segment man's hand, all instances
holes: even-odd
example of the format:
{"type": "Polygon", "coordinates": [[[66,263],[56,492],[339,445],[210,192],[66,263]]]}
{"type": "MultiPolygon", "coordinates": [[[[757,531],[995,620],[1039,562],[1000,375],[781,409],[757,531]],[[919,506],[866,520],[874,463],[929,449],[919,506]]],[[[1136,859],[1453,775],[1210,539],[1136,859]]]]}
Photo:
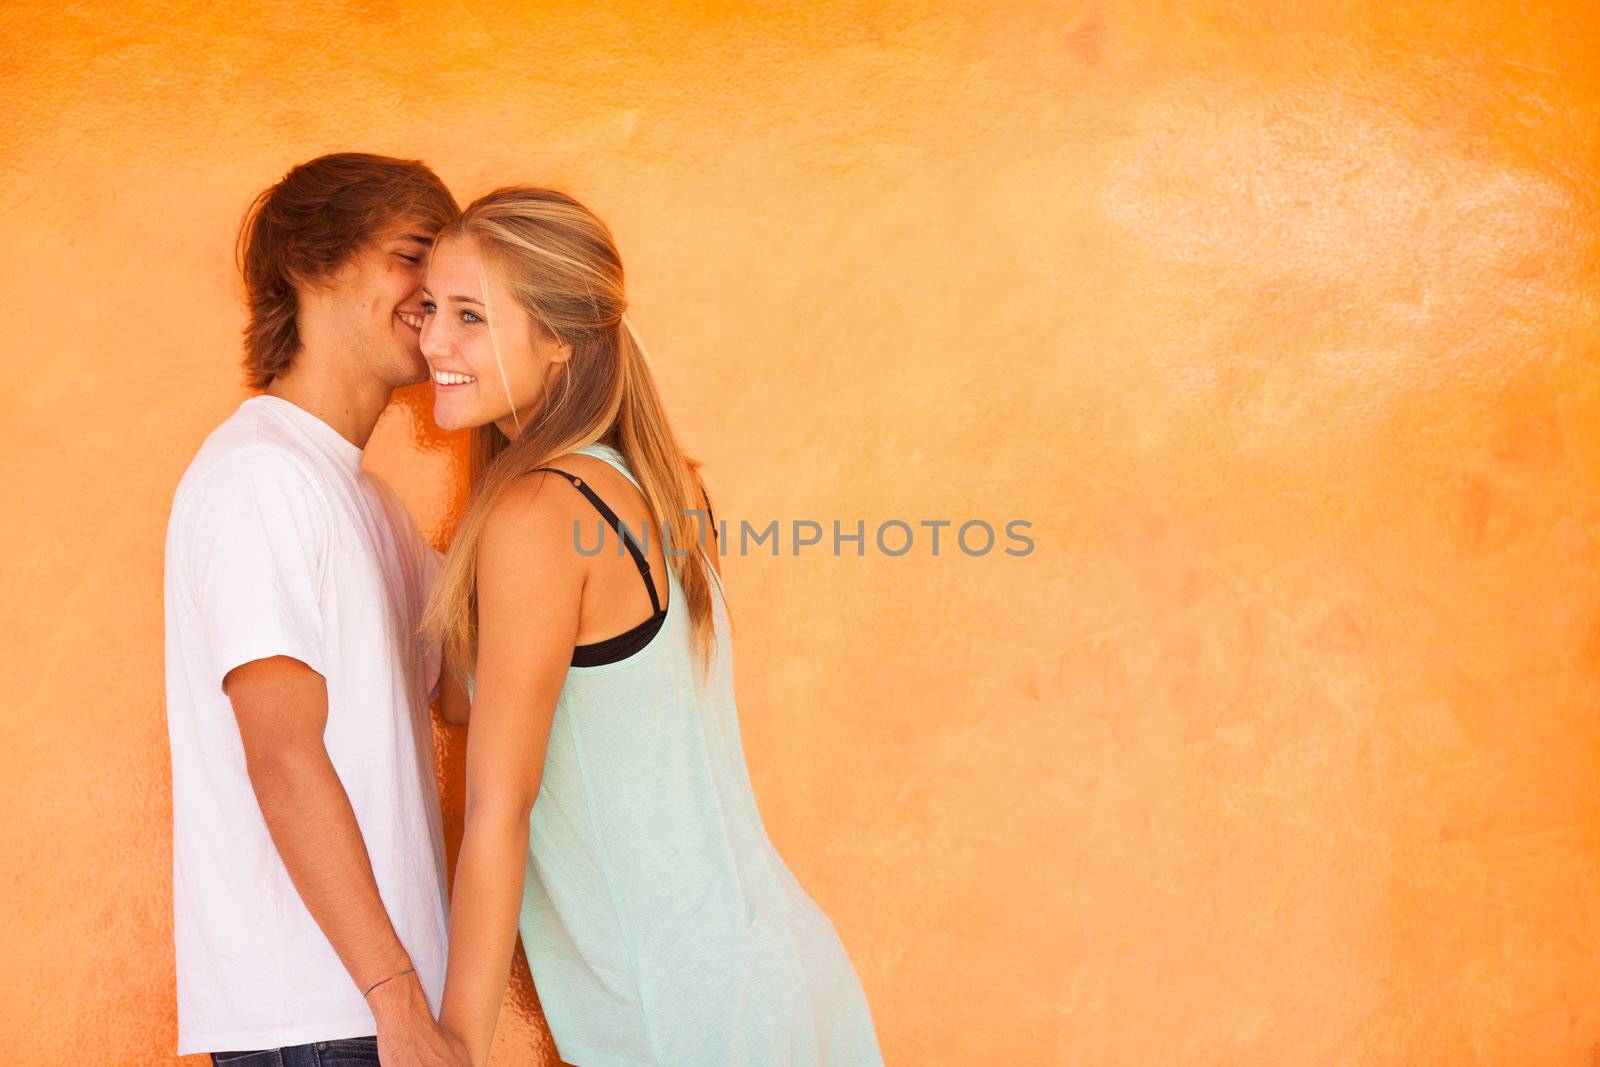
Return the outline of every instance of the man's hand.
{"type": "Polygon", "coordinates": [[[411,973],[383,982],[371,991],[367,999],[376,1021],[380,1062],[386,1067],[473,1067],[464,1046],[434,1019],[416,975],[411,973]]]}

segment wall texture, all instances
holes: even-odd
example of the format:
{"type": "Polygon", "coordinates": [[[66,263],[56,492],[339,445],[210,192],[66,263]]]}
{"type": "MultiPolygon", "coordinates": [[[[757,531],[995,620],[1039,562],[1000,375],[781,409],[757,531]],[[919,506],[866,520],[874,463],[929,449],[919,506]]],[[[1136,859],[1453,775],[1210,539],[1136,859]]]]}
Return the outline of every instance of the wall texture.
{"type": "MultiPolygon", "coordinates": [[[[633,308],[679,428],[729,520],[1031,520],[1032,555],[932,553],[729,557],[746,751],[771,837],[840,931],[866,987],[890,1064],[1581,1065],[1600,1057],[1600,339],[1600,28],[1586,3],[1101,3],[706,5],[448,3],[11,3],[1,6],[0,303],[10,388],[0,437],[6,700],[0,1022],[9,1063],[163,1063],[174,1059],[168,774],[161,669],[161,547],[171,490],[200,439],[241,400],[231,238],[247,200],[298,160],[347,147],[427,159],[464,201],[502,182],[566,187],[613,224],[629,269],[633,308]]],[[[388,412],[368,455],[442,546],[463,492],[462,443],[432,428],[426,391],[411,391],[388,412]]],[[[556,1063],[521,959],[497,1040],[496,1063],[556,1063]]],[[[459,837],[463,737],[438,727],[452,848],[459,837]]]]}

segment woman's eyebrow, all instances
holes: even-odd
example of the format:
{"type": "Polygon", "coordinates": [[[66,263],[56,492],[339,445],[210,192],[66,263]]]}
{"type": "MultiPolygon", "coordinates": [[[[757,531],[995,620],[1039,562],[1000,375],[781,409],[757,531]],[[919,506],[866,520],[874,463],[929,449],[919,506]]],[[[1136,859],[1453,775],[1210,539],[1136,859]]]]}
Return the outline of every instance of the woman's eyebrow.
{"type": "Polygon", "coordinates": [[[433,240],[426,236],[415,234],[406,234],[395,239],[402,241],[413,242],[425,248],[431,248],[433,244],[433,240]]]}
{"type": "MultiPolygon", "coordinates": [[[[483,306],[483,302],[479,298],[459,295],[453,295],[445,298],[448,301],[454,301],[460,303],[468,303],[483,306]]],[[[421,287],[422,292],[426,293],[430,298],[434,295],[432,291],[426,284],[421,287]]]]}

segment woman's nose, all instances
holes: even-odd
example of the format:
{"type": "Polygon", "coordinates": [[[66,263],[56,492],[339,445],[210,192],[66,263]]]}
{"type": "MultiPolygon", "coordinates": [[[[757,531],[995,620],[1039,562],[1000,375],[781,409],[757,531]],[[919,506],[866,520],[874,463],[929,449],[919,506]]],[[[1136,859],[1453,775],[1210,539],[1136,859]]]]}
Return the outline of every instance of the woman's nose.
{"type": "Polygon", "coordinates": [[[424,355],[434,355],[442,352],[442,346],[437,331],[433,329],[435,316],[425,316],[419,338],[419,346],[424,355]]]}

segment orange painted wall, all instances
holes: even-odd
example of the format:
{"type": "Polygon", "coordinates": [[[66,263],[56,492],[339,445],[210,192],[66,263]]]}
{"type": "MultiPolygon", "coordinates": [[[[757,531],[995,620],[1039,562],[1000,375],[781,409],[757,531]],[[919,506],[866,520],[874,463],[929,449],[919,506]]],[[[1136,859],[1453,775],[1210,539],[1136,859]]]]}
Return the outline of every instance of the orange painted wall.
{"type": "MultiPolygon", "coordinates": [[[[6,115],[0,127],[0,292],[9,387],[1,436],[6,703],[0,1023],[8,1063],[162,1063],[174,1059],[168,779],[161,652],[161,547],[170,494],[199,440],[241,400],[231,239],[246,201],[296,161],[346,147],[425,158],[464,200],[506,181],[554,183],[583,198],[614,226],[631,276],[633,310],[678,424],[728,519],[1030,519],[1032,555],[729,558],[745,747],[771,837],[838,928],[864,981],[890,1064],[1580,1065],[1600,1052],[1600,345],[1600,26],[1586,3],[837,3],[758,5],[48,3],[14,0],[0,9],[6,115]]],[[[443,545],[462,492],[461,443],[432,429],[425,392],[410,391],[387,414],[368,455],[443,545]]],[[[495,1063],[553,1063],[524,968],[507,1002],[495,1063]]],[[[459,835],[463,739],[439,727],[452,848],[459,835]]]]}

